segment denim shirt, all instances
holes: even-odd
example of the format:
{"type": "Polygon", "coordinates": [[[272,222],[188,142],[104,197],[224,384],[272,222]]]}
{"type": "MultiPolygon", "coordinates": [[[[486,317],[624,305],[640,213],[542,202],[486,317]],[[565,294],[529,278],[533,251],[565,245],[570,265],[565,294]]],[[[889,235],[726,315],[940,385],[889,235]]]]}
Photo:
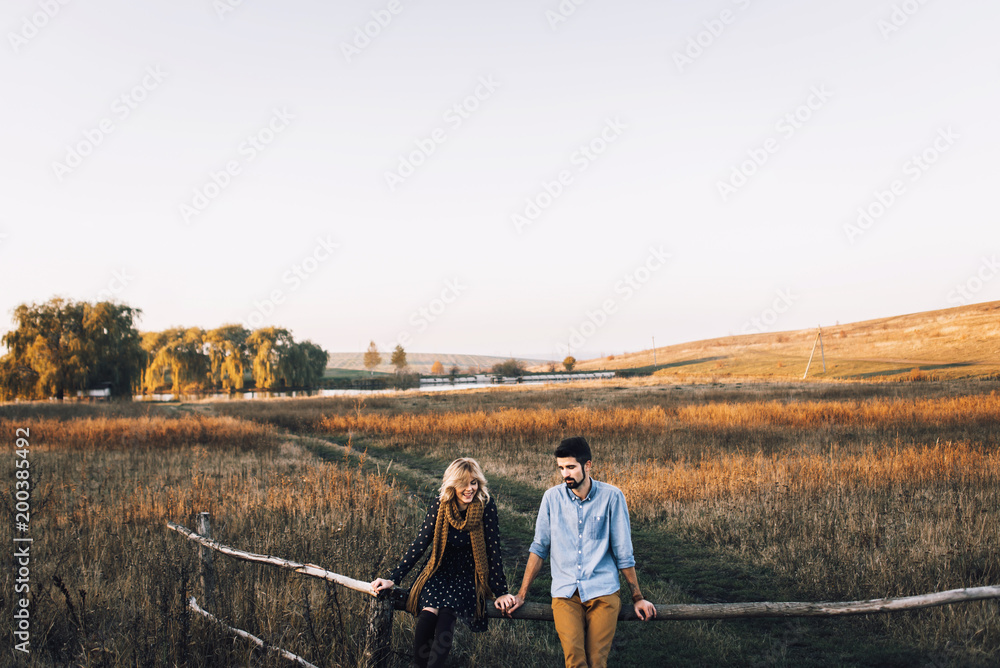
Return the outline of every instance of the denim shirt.
{"type": "Polygon", "coordinates": [[[563,484],[548,489],[544,494],[537,517],[534,539],[528,550],[543,559],[550,558],[552,580],[551,593],[552,598],[570,598],[578,590],[581,601],[586,601],[618,591],[620,587],[618,570],[635,566],[627,505],[622,491],[613,486],[592,479],[592,485],[587,497],[581,500],[563,484]]]}

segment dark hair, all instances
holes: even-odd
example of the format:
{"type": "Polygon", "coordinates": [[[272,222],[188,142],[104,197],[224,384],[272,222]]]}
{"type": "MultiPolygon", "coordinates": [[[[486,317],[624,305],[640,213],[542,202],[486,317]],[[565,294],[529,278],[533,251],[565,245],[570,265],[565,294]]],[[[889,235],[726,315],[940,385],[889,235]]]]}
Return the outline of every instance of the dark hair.
{"type": "Polygon", "coordinates": [[[576,459],[581,466],[592,459],[591,449],[584,437],[578,436],[563,439],[555,451],[555,458],[568,457],[572,457],[576,459]]]}

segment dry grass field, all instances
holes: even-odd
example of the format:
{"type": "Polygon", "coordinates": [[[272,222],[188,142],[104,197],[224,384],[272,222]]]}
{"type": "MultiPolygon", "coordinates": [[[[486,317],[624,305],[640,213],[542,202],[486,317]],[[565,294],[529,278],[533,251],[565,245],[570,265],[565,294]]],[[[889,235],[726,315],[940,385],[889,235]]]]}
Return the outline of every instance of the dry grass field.
{"type": "MultiPolygon", "coordinates": [[[[64,410],[44,405],[4,407],[0,427],[6,435],[24,427],[30,432],[32,481],[31,542],[31,654],[25,658],[5,647],[4,656],[24,666],[201,666],[288,665],[284,658],[261,657],[185,609],[186,597],[197,593],[196,549],[164,525],[169,519],[193,529],[197,512],[210,511],[218,539],[250,551],[290,556],[368,578],[387,550],[401,550],[400,538],[390,530],[391,524],[419,512],[381,478],[352,467],[322,462],[269,427],[228,417],[159,414],[155,411],[66,405],[64,410]]],[[[356,666],[359,640],[364,617],[364,596],[345,594],[314,579],[218,557],[218,614],[231,623],[306,656],[321,666],[356,666]]],[[[14,590],[14,570],[7,567],[0,576],[5,609],[14,590]]],[[[3,524],[4,563],[11,563],[12,522],[3,524]]],[[[12,639],[11,614],[4,614],[3,637],[12,639]]],[[[2,499],[7,509],[13,509],[12,490],[5,484],[2,499]]],[[[4,475],[13,480],[13,468],[4,466],[4,475]]]]}
{"type": "MultiPolygon", "coordinates": [[[[458,392],[448,395],[378,397],[363,403],[342,399],[275,403],[262,410],[242,404],[227,404],[226,411],[366,444],[370,452],[400,460],[446,462],[456,455],[475,454],[490,474],[539,493],[552,483],[551,449],[564,435],[587,434],[598,458],[594,476],[623,488],[635,523],[656,548],[661,534],[712,550],[721,562],[748,564],[771,573],[782,595],[798,600],[850,600],[914,594],[1000,582],[1000,459],[998,452],[1000,397],[993,382],[844,385],[643,386],[639,383],[552,389],[542,392],[458,392]]],[[[946,665],[991,665],[1000,659],[1000,630],[995,602],[866,620],[864,628],[917,653],[894,665],[912,665],[913,656],[932,657],[946,665]]],[[[715,582],[711,599],[700,597],[698,585],[680,593],[680,600],[718,600],[727,583],[715,582]]]]}
{"type": "MultiPolygon", "coordinates": [[[[997,382],[668,384],[643,379],[553,386],[315,399],[213,402],[182,406],[14,404],[0,407],[0,429],[30,429],[32,485],[32,654],[21,666],[289,665],[279,658],[260,654],[184,609],[185,596],[198,593],[196,549],[164,525],[169,519],[193,528],[196,512],[209,511],[219,540],[239,548],[314,563],[365,581],[389,571],[415,533],[425,504],[447,462],[459,455],[479,458],[500,503],[508,579],[519,582],[539,497],[553,481],[552,449],[564,435],[585,434],[596,452],[595,477],[620,486],[629,500],[640,577],[647,594],[658,603],[766,600],[851,600],[1000,583],[1000,386],[997,382]]],[[[844,619],[622,624],[612,654],[613,665],[746,666],[992,666],[1000,662],[1000,607],[994,600],[902,614],[844,619]]],[[[366,597],[287,572],[218,557],[219,589],[215,611],[227,621],[325,666],[357,666],[366,597]]],[[[560,653],[551,625],[537,622],[499,622],[486,635],[460,634],[452,666],[559,665],[560,653]]],[[[396,665],[405,666],[413,620],[398,613],[393,647],[396,665]]],[[[14,574],[9,568],[0,577],[3,607],[10,605],[14,574]]],[[[12,524],[2,528],[4,560],[10,560],[12,524]]],[[[544,602],[548,586],[541,577],[531,597],[544,602]]],[[[2,503],[13,508],[12,486],[3,485],[2,503]]],[[[2,475],[15,479],[12,459],[2,475]]]]}

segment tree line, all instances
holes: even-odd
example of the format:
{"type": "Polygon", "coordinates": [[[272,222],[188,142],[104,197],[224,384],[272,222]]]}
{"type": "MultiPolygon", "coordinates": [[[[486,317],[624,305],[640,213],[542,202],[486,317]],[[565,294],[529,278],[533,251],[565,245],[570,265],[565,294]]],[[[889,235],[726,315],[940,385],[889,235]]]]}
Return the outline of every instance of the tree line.
{"type": "Polygon", "coordinates": [[[309,341],[296,342],[287,328],[269,327],[251,331],[240,325],[224,325],[211,331],[196,327],[141,333],[134,326],[142,310],[114,302],[87,303],[55,298],[42,304],[22,304],[13,310],[14,328],[0,339],[9,351],[0,359],[0,400],[62,398],[100,386],[108,387],[113,397],[125,397],[137,393],[150,393],[167,388],[175,394],[209,391],[234,391],[244,389],[248,380],[258,389],[271,390],[284,387],[315,387],[322,381],[329,355],[321,347],[309,341]]]}

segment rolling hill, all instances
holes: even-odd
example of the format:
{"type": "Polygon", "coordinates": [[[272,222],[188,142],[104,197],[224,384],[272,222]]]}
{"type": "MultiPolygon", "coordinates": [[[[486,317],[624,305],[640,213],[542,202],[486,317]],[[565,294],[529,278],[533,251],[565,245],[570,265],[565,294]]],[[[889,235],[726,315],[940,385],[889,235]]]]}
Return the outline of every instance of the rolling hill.
{"type": "MultiPolygon", "coordinates": [[[[903,315],[822,328],[822,350],[827,366],[824,373],[821,348],[817,346],[808,377],[854,379],[889,377],[916,379],[927,378],[1000,378],[1000,302],[990,302],[940,310],[903,315]]],[[[816,329],[723,337],[656,348],[656,376],[741,376],[772,378],[801,378],[817,337],[816,329]]],[[[615,369],[650,367],[655,363],[653,349],[640,352],[583,361],[578,364],[578,370],[615,369]]]]}

